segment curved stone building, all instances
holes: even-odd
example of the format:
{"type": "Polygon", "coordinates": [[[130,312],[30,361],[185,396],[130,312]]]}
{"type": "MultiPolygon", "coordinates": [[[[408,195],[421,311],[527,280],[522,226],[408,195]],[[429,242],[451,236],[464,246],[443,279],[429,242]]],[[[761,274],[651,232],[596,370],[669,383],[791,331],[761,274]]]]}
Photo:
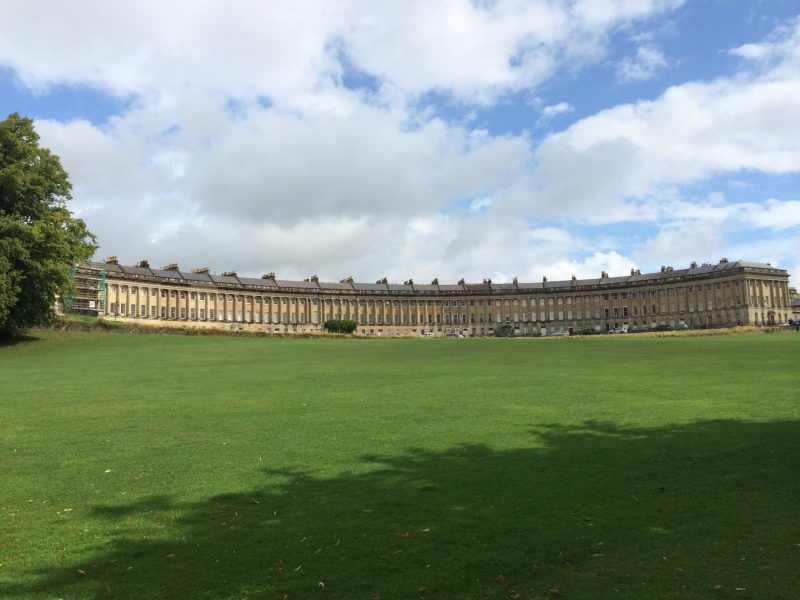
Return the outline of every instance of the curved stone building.
{"type": "Polygon", "coordinates": [[[688,269],[661,268],[660,272],[645,274],[632,270],[629,275],[612,277],[603,272],[599,278],[527,283],[459,282],[455,284],[419,284],[409,280],[402,284],[388,283],[385,279],[372,283],[359,283],[347,278],[337,283],[320,281],[314,276],[302,281],[281,280],[272,272],[260,278],[242,277],[231,271],[216,276],[206,268],[181,271],[175,263],[156,270],[143,260],[135,266],[120,265],[114,256],[103,262],[87,262],[76,269],[77,294],[71,301],[69,310],[143,324],[222,328],[282,333],[320,333],[327,319],[351,319],[357,322],[359,334],[381,336],[433,334],[437,335],[494,336],[498,331],[519,336],[675,326],[704,327],[781,324],[792,317],[788,273],[768,264],[722,259],[718,264],[692,264],[688,269]]]}

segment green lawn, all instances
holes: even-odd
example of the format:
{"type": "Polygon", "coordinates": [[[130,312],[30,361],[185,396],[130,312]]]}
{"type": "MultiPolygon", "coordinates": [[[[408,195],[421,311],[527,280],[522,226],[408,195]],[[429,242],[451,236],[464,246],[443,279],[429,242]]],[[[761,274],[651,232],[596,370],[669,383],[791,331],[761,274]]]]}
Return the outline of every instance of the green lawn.
{"type": "Polygon", "coordinates": [[[481,339],[313,340],[38,332],[35,339],[0,347],[0,598],[552,598],[800,598],[800,335],[792,333],[750,336],[650,338],[630,336],[511,340],[481,339]]]}

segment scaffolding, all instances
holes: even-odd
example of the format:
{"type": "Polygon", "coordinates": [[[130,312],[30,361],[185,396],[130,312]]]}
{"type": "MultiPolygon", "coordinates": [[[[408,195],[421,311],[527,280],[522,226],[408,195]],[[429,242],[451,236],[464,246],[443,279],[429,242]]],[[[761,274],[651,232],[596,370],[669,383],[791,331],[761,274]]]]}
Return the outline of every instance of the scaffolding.
{"type": "Polygon", "coordinates": [[[64,312],[70,314],[77,314],[96,317],[101,314],[106,294],[106,271],[82,265],[72,267],[72,275],[74,287],[74,293],[66,298],[64,304],[64,312]]]}

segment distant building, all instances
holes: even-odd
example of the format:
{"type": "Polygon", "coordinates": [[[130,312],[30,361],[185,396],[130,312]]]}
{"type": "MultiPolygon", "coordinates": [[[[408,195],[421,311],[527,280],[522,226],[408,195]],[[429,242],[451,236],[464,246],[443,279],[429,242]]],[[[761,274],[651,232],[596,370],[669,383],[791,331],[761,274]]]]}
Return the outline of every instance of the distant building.
{"type": "Polygon", "coordinates": [[[800,295],[795,287],[789,287],[789,294],[791,309],[792,316],[796,319],[800,319],[800,295]]]}
{"type": "Polygon", "coordinates": [[[144,324],[236,329],[282,333],[320,333],[327,319],[352,319],[358,323],[357,334],[380,336],[459,334],[469,336],[492,336],[499,330],[522,336],[546,333],[646,329],[668,326],[713,327],[739,325],[771,325],[785,322],[793,315],[788,272],[767,264],[723,259],[717,264],[692,265],[686,269],[661,268],[660,272],[647,274],[632,270],[629,276],[611,277],[604,271],[599,278],[527,283],[460,282],[453,284],[388,283],[384,278],[375,283],[356,283],[349,277],[337,283],[322,282],[315,276],[302,281],[279,280],[273,272],[258,278],[239,277],[234,271],[216,275],[206,268],[181,271],[176,263],[155,270],[144,260],[136,266],[121,266],[114,256],[103,262],[87,262],[76,269],[77,294],[70,302],[70,311],[144,324]]]}

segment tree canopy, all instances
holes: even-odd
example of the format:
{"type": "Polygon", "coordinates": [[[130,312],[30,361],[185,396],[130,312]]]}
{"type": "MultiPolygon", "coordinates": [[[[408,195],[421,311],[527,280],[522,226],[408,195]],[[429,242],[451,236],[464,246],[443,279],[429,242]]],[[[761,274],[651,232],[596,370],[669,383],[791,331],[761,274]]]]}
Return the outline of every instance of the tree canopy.
{"type": "Polygon", "coordinates": [[[57,156],[41,146],[32,120],[14,113],[0,123],[0,336],[18,335],[33,326],[46,323],[53,318],[56,297],[67,298],[72,292],[71,266],[90,258],[96,248],[95,238],[82,220],[73,216],[65,204],[72,198],[70,181],[57,156]]]}

